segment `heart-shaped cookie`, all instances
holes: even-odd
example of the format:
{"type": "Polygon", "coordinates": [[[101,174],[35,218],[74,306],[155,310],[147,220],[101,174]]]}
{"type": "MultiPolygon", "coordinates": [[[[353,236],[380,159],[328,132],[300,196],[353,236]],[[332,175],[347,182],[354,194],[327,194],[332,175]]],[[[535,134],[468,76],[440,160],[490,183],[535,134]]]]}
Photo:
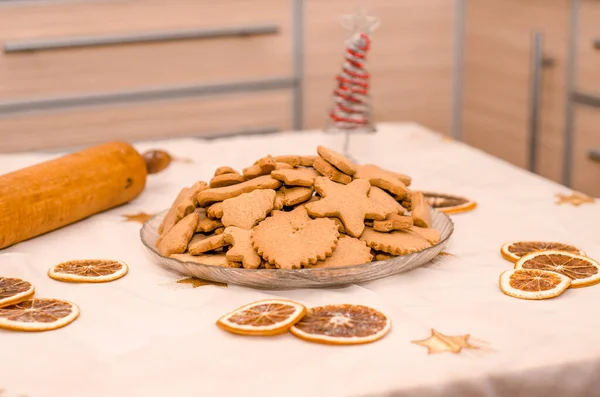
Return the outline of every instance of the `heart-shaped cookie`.
{"type": "Polygon", "coordinates": [[[305,208],[301,206],[290,212],[274,211],[271,216],[254,228],[251,239],[253,247],[265,260],[281,269],[297,269],[312,265],[332,254],[336,246],[339,236],[338,228],[333,220],[327,218],[311,219],[308,215],[305,208]]]}

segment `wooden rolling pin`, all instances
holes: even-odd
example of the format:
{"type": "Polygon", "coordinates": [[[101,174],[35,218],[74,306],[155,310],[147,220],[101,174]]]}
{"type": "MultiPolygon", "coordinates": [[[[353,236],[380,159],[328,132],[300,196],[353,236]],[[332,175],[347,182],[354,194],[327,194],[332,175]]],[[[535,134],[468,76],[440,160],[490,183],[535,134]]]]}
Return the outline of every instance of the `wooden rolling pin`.
{"type": "Polygon", "coordinates": [[[149,151],[142,156],[129,144],[121,142],[114,142],[89,148],[7,174],[0,176],[0,249],[4,248],[65,226],[135,199],[145,188],[147,174],[160,172],[169,165],[171,158],[167,153],[160,151],[149,151]]]}

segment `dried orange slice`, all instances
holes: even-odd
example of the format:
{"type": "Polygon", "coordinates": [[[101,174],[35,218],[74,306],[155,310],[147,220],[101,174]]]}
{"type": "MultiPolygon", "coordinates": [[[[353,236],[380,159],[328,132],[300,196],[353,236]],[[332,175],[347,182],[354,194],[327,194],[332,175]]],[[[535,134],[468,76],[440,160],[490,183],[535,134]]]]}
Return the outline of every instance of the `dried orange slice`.
{"type": "Polygon", "coordinates": [[[48,273],[49,277],[58,281],[81,283],[99,283],[112,281],[120,278],[126,275],[128,271],[128,266],[122,262],[114,260],[73,260],[58,264],[49,269],[48,273]]]}
{"type": "Polygon", "coordinates": [[[422,192],[428,203],[431,207],[447,214],[464,212],[472,210],[478,205],[475,202],[463,197],[447,194],[431,192],[422,192]]]}
{"type": "Polygon", "coordinates": [[[34,286],[29,282],[16,278],[0,277],[0,308],[18,303],[26,300],[30,298],[34,295],[34,286]]]}
{"type": "Polygon", "coordinates": [[[501,291],[505,294],[509,296],[522,299],[535,300],[547,299],[556,297],[560,295],[570,286],[571,282],[570,278],[559,273],[544,270],[524,269],[514,269],[505,271],[500,275],[499,284],[501,291]]]}
{"type": "Polygon", "coordinates": [[[391,330],[391,321],[386,315],[372,308],[359,305],[342,304],[338,305],[329,305],[311,308],[301,320],[290,329],[291,333],[297,337],[307,341],[328,344],[337,344],[342,345],[371,343],[382,338],[391,330]]]}
{"type": "Polygon", "coordinates": [[[586,255],[583,251],[573,245],[556,242],[532,241],[518,241],[514,242],[505,243],[501,248],[501,253],[504,258],[512,262],[517,262],[522,257],[530,253],[549,250],[569,252],[581,255],[586,255]]]}
{"type": "Polygon", "coordinates": [[[241,307],[223,316],[217,321],[217,325],[224,330],[241,335],[248,335],[269,336],[282,334],[288,332],[291,326],[300,320],[306,314],[306,308],[302,305],[293,301],[273,299],[255,302],[241,307]]]}
{"type": "Polygon", "coordinates": [[[557,272],[572,279],[570,287],[575,288],[580,287],[584,287],[600,283],[600,264],[596,261],[587,257],[567,252],[555,251],[543,251],[529,254],[521,258],[515,265],[515,269],[534,269],[557,272]]]}
{"type": "Polygon", "coordinates": [[[56,299],[35,298],[10,306],[0,308],[0,329],[4,329],[18,331],[45,331],[57,329],[66,326],[75,320],[79,315],[80,311],[77,305],[70,302],[56,299]]]}

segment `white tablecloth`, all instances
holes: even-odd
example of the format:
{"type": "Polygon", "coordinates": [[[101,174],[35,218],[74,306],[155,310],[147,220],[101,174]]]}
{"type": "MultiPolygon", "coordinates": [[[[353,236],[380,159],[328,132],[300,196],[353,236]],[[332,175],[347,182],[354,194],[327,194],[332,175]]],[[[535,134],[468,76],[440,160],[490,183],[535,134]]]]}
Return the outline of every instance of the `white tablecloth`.
{"type": "MultiPolygon", "coordinates": [[[[44,333],[23,333],[0,331],[0,388],[5,390],[1,397],[208,396],[316,396],[339,397],[376,396],[490,396],[525,397],[548,396],[600,396],[600,286],[566,291],[560,298],[544,301],[526,301],[505,297],[498,288],[498,274],[512,266],[498,254],[502,243],[520,239],[555,240],[574,244],[600,259],[600,210],[597,204],[555,205],[555,195],[569,190],[413,124],[381,124],[377,134],[351,136],[350,154],[362,163],[372,163],[412,175],[415,189],[427,189],[467,196],[480,204],[475,211],[452,216],[456,229],[445,251],[454,255],[417,270],[365,284],[336,289],[276,291],[260,291],[235,286],[194,288],[176,283],[181,276],[167,272],[149,260],[139,239],[140,223],[123,222],[123,215],[140,212],[155,213],[168,207],[181,187],[199,180],[208,180],[217,166],[228,165],[241,169],[267,154],[315,154],[318,143],[342,151],[344,136],[337,134],[327,135],[318,131],[206,141],[187,139],[136,144],[137,149],[162,148],[178,157],[195,159],[195,163],[175,162],[166,172],[149,177],[146,190],[134,202],[0,252],[0,275],[21,277],[34,283],[38,296],[71,300],[81,307],[81,318],[63,329],[44,333]],[[304,342],[290,335],[268,338],[238,337],[216,328],[215,319],[237,306],[268,297],[290,298],[311,306],[335,303],[354,303],[372,306],[388,314],[394,323],[391,333],[378,343],[349,347],[327,346],[304,342]],[[52,264],[79,258],[109,258],[127,261],[131,272],[119,281],[99,285],[59,283],[45,275],[52,264]],[[490,349],[428,355],[426,349],[410,341],[429,337],[431,328],[450,335],[468,334],[487,343],[490,349]]],[[[0,155],[0,174],[56,156],[37,154],[0,155]]]]}

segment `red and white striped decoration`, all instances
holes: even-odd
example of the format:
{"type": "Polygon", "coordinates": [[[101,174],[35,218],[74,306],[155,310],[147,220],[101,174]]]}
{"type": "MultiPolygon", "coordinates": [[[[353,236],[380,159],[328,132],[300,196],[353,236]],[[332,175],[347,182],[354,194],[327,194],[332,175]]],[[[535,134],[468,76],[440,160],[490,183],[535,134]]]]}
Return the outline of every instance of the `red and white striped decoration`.
{"type": "Polygon", "coordinates": [[[342,66],[342,71],[336,76],[337,86],[333,92],[334,106],[330,113],[330,118],[333,125],[331,127],[344,130],[362,128],[369,125],[371,113],[368,96],[369,90],[369,73],[365,70],[364,63],[366,59],[366,55],[370,48],[370,38],[368,34],[364,33],[356,33],[349,41],[346,49],[345,60],[342,66]]]}

